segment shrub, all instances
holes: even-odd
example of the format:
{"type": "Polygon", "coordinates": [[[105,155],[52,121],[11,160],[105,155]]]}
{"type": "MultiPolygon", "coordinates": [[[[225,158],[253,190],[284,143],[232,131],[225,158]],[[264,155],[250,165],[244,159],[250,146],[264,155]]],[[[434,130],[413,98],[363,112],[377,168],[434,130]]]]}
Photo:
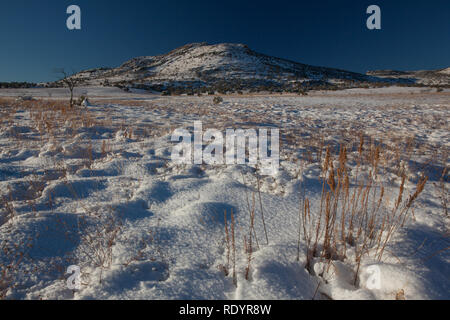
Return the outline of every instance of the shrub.
{"type": "Polygon", "coordinates": [[[223,98],[218,96],[219,97],[215,97],[213,100],[213,103],[216,104],[221,104],[219,103],[223,102],[223,98]]]}
{"type": "Polygon", "coordinates": [[[301,95],[305,96],[309,94],[308,93],[307,90],[306,90],[302,88],[298,89],[297,93],[299,94],[297,95],[301,95]]]}

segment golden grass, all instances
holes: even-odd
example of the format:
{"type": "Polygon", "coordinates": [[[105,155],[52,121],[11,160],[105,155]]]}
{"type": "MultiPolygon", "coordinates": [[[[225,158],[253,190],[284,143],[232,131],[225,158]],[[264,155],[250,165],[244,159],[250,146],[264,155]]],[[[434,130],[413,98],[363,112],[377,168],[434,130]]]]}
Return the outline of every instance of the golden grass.
{"type": "MultiPolygon", "coordinates": [[[[336,259],[345,259],[349,250],[355,251],[355,284],[363,256],[370,255],[380,261],[395,233],[404,226],[427,182],[425,174],[419,178],[414,192],[406,194],[406,185],[409,179],[405,163],[420,154],[428,154],[433,150],[433,146],[417,143],[414,138],[393,132],[378,135],[374,138],[363,134],[357,130],[342,130],[338,132],[333,128],[314,129],[315,120],[306,117],[302,119],[303,128],[281,128],[283,153],[293,161],[302,160],[302,165],[320,163],[322,172],[321,179],[322,191],[318,205],[311,202],[302,190],[299,212],[299,231],[297,261],[300,257],[301,240],[306,241],[306,268],[312,273],[313,258],[318,258],[331,263],[336,259]],[[399,182],[398,187],[387,190],[377,177],[393,172],[397,175],[399,182]],[[338,136],[339,145],[333,145],[326,139],[331,136],[338,136]],[[295,151],[298,147],[305,150],[299,159],[295,151]],[[301,134],[306,134],[307,138],[299,139],[301,134]]],[[[60,152],[58,144],[74,137],[81,129],[102,126],[122,130],[125,138],[138,140],[170,133],[173,125],[169,122],[162,127],[152,126],[142,128],[127,124],[122,120],[113,120],[107,113],[101,121],[95,111],[80,107],[71,108],[63,101],[52,100],[22,101],[18,102],[13,99],[0,98],[1,127],[14,127],[16,110],[25,110],[29,113],[33,129],[38,132],[40,141],[29,141],[40,146],[49,142],[53,143],[55,152],[60,152]]],[[[176,106],[161,106],[151,102],[114,100],[108,101],[102,99],[101,103],[113,103],[171,112],[181,112],[195,116],[210,117],[203,126],[226,127],[231,123],[273,123],[273,115],[261,113],[255,116],[245,115],[225,108],[214,109],[207,105],[190,104],[181,109],[176,106]]],[[[92,227],[88,222],[97,217],[89,208],[83,208],[86,216],[84,228],[91,227],[82,240],[86,254],[94,265],[100,268],[108,268],[112,262],[112,247],[120,232],[120,220],[106,219],[105,223],[92,227]],[[113,231],[106,233],[106,229],[113,231]]],[[[246,196],[250,226],[243,239],[246,262],[244,276],[248,281],[251,276],[251,266],[255,249],[260,246],[255,229],[256,209],[259,205],[266,243],[270,240],[267,232],[261,195],[261,180],[256,176],[257,192],[246,196]]],[[[221,267],[225,274],[232,274],[233,282],[237,286],[236,263],[237,247],[235,214],[231,212],[229,223],[225,212],[225,240],[226,264],[221,267]]],[[[0,298],[14,285],[13,274],[23,260],[24,252],[11,250],[11,244],[2,244],[1,250],[10,254],[9,263],[0,266],[0,298]]],[[[114,152],[114,145],[108,140],[102,140],[101,146],[93,145],[92,141],[85,141],[83,156],[84,167],[91,169],[95,163],[94,152],[98,151],[102,159],[114,152]]],[[[12,193],[1,196],[1,219],[13,222],[15,215],[12,193]]],[[[446,183],[448,167],[444,167],[440,183],[436,187],[440,193],[443,210],[448,216],[446,183]]],[[[29,180],[32,193],[28,197],[29,205],[33,208],[33,202],[49,181],[29,180]]],[[[76,193],[67,177],[69,168],[63,163],[55,163],[54,168],[77,200],[76,193]]],[[[428,118],[419,119],[429,129],[443,128],[446,124],[441,119],[428,118]]],[[[18,143],[27,143],[20,132],[15,132],[11,138],[18,143]]],[[[48,206],[52,208],[55,200],[49,193],[48,206]]],[[[258,111],[259,106],[248,106],[249,110],[258,111]]],[[[359,123],[349,123],[349,127],[358,128],[359,123]]],[[[441,153],[442,162],[446,164],[447,156],[441,153]]],[[[429,161],[436,161],[437,153],[429,161]]],[[[392,111],[392,106],[384,109],[392,111]]],[[[16,246],[26,246],[25,242],[16,246]]]]}
{"type": "Polygon", "coordinates": [[[301,230],[307,247],[306,269],[313,273],[313,259],[317,257],[328,262],[346,259],[348,250],[353,249],[356,267],[354,281],[357,285],[359,269],[363,256],[370,255],[376,259],[381,260],[388,244],[394,235],[405,223],[409,216],[410,210],[423,190],[428,179],[425,175],[421,175],[414,192],[407,196],[405,194],[406,172],[402,170],[396,199],[389,199],[388,194],[392,194],[392,188],[387,192],[383,184],[378,177],[381,165],[389,157],[385,154],[390,150],[384,150],[372,141],[365,142],[363,135],[360,135],[358,148],[356,153],[352,154],[352,160],[356,163],[356,167],[352,168],[348,165],[349,157],[346,145],[340,145],[338,157],[333,156],[328,146],[322,165],[322,193],[318,211],[312,213],[310,201],[303,193],[300,211],[301,230]]]}

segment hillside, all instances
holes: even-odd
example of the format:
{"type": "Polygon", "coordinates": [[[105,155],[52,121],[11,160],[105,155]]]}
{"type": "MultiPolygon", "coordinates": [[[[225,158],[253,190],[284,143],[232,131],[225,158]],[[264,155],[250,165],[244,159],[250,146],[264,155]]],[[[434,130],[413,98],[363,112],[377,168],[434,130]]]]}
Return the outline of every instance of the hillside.
{"type": "Polygon", "coordinates": [[[371,71],[367,72],[367,75],[376,77],[381,78],[395,80],[409,80],[417,84],[430,85],[450,85],[450,68],[443,68],[445,69],[430,70],[408,71],[386,70],[381,70],[371,71]]]}
{"type": "Polygon", "coordinates": [[[161,56],[147,56],[135,58],[128,61],[116,68],[102,68],[87,70],[79,73],[74,76],[83,85],[94,85],[117,86],[125,88],[139,88],[160,91],[188,90],[205,92],[209,90],[224,91],[255,90],[284,91],[297,91],[301,88],[319,87],[330,88],[341,86],[352,87],[356,84],[387,81],[375,77],[347,71],[330,68],[312,66],[266,55],[255,52],[243,44],[223,44],[211,45],[204,43],[196,43],[186,45],[161,56]]]}

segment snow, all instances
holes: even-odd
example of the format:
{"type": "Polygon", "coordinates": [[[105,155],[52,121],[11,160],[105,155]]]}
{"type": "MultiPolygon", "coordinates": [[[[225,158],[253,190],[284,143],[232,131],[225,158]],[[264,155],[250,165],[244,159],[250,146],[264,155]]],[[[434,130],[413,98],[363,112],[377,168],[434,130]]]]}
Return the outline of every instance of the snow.
{"type": "Polygon", "coordinates": [[[440,71],[438,72],[445,74],[450,74],[450,66],[449,68],[443,69],[440,71]]]}
{"type": "Polygon", "coordinates": [[[124,63],[117,68],[88,70],[77,73],[73,77],[91,86],[101,86],[105,83],[125,85],[131,87],[162,85],[170,87],[183,86],[187,83],[195,83],[204,86],[210,86],[218,82],[230,81],[271,82],[283,85],[290,85],[294,79],[298,81],[322,80],[327,79],[331,81],[353,80],[358,81],[372,81],[376,78],[341,70],[307,65],[258,53],[249,49],[245,44],[227,43],[216,44],[198,43],[192,43],[176,49],[166,54],[155,56],[146,56],[134,58],[124,63]]]}
{"type": "MultiPolygon", "coordinates": [[[[450,299],[450,257],[448,247],[448,217],[443,212],[438,192],[439,172],[431,177],[414,208],[414,216],[394,237],[381,261],[369,255],[363,255],[357,285],[353,281],[356,268],[351,248],[346,259],[332,261],[331,265],[319,258],[313,258],[312,274],[306,268],[306,245],[303,239],[298,245],[300,193],[302,185],[311,204],[311,213],[317,212],[321,196],[320,164],[305,161],[306,141],[322,133],[327,142],[340,143],[344,134],[360,130],[369,136],[394,144],[397,137],[415,137],[416,147],[413,158],[406,164],[410,174],[406,189],[411,192],[421,172],[420,165],[433,150],[448,150],[450,143],[448,92],[437,94],[416,88],[354,89],[336,92],[313,92],[305,97],[282,95],[224,96],[224,103],[212,106],[212,97],[163,97],[140,93],[125,93],[117,89],[96,87],[79,89],[88,90],[89,106],[81,112],[94,120],[93,125],[75,126],[80,119],[67,120],[51,132],[40,133],[30,110],[22,102],[6,117],[8,103],[0,101],[2,124],[0,128],[0,192],[3,200],[0,212],[0,244],[13,243],[25,255],[11,275],[14,284],[6,292],[6,299],[330,299],[395,299],[403,289],[405,299],[450,299]],[[287,143],[281,153],[280,172],[275,176],[261,177],[261,213],[260,209],[255,167],[243,166],[174,165],[170,160],[171,150],[170,135],[176,127],[192,128],[195,120],[202,120],[205,128],[272,126],[296,131],[298,145],[287,143]],[[255,244],[248,279],[245,274],[248,256],[243,249],[250,225],[248,208],[252,205],[252,196],[255,200],[255,244]],[[232,225],[231,212],[235,218],[236,260],[236,287],[233,279],[231,266],[227,266],[227,247],[224,230],[232,225]],[[67,288],[65,272],[70,265],[80,265],[83,275],[82,288],[75,292],[67,288]],[[371,288],[369,284],[371,266],[378,266],[381,276],[379,288],[371,288]],[[13,216],[8,215],[7,204],[13,207],[13,216]]],[[[47,99],[52,91],[51,102],[59,101],[68,93],[58,89],[27,89],[23,90],[0,90],[0,96],[17,96],[25,94],[47,99]]],[[[389,191],[400,184],[397,175],[385,170],[380,178],[389,191]]],[[[0,255],[0,269],[16,259],[14,253],[0,255]]],[[[443,164],[434,164],[436,169],[449,164],[446,158],[443,164]]]]}
{"type": "MultiPolygon", "coordinates": [[[[116,87],[103,87],[76,87],[74,90],[74,96],[82,96],[101,98],[101,97],[108,98],[140,98],[151,97],[154,96],[142,90],[132,90],[135,92],[128,93],[116,87]]],[[[0,89],[0,97],[20,97],[25,96],[57,99],[66,98],[68,89],[66,88],[27,88],[25,89],[0,89]]]]}

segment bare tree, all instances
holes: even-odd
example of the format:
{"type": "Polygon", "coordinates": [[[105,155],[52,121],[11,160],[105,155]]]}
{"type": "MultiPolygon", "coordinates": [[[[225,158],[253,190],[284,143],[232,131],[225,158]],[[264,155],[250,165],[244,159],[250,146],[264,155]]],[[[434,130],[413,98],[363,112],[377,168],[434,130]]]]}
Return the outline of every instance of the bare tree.
{"type": "Polygon", "coordinates": [[[72,108],[74,104],[73,101],[74,90],[76,86],[79,82],[79,80],[73,77],[75,73],[76,72],[68,73],[64,68],[60,68],[55,70],[55,72],[61,75],[61,77],[60,81],[61,81],[69,88],[70,94],[70,107],[72,108]]]}

